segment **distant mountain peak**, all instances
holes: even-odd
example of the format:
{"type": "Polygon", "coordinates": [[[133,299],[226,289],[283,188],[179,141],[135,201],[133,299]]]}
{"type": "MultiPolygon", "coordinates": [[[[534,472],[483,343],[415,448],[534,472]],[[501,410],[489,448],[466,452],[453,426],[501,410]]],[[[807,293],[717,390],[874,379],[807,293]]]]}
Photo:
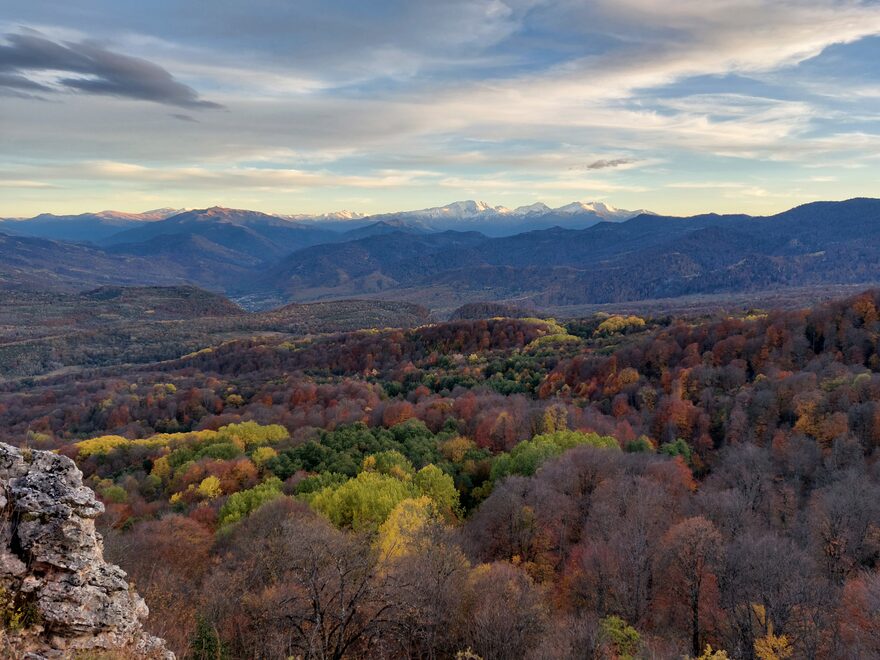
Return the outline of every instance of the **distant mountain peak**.
{"type": "Polygon", "coordinates": [[[342,209],[342,210],[317,214],[308,214],[304,213],[294,214],[282,214],[278,216],[295,221],[319,221],[324,222],[343,221],[360,220],[368,216],[364,213],[342,209]]]}
{"type": "Polygon", "coordinates": [[[613,213],[618,212],[618,209],[602,202],[586,202],[576,201],[555,209],[556,212],[564,214],[590,212],[600,214],[613,213]]]}
{"type": "Polygon", "coordinates": [[[558,208],[552,208],[541,201],[511,209],[501,206],[493,206],[483,201],[464,200],[437,207],[387,214],[392,216],[433,220],[467,220],[496,218],[500,220],[509,217],[537,219],[546,216],[554,215],[575,216],[580,215],[593,216],[603,220],[618,221],[629,219],[644,212],[643,210],[633,211],[622,210],[603,202],[574,202],[558,208]]]}
{"type": "Polygon", "coordinates": [[[416,212],[421,214],[463,218],[476,216],[489,211],[494,211],[495,209],[485,202],[481,201],[467,200],[462,201],[456,201],[441,207],[435,207],[416,212]]]}
{"type": "Polygon", "coordinates": [[[243,209],[236,209],[219,206],[215,206],[203,209],[194,209],[172,216],[168,220],[183,222],[195,222],[216,221],[231,222],[239,224],[255,221],[289,222],[289,221],[274,215],[267,214],[262,212],[243,209]]]}
{"type": "Polygon", "coordinates": [[[531,214],[543,215],[549,213],[552,209],[542,202],[537,202],[532,204],[518,207],[510,212],[514,215],[533,215],[531,214]]]}
{"type": "Polygon", "coordinates": [[[162,208],[158,208],[139,213],[131,213],[109,210],[102,211],[94,214],[97,217],[108,220],[117,220],[122,219],[136,221],[152,221],[163,220],[186,211],[186,209],[162,208]]]}

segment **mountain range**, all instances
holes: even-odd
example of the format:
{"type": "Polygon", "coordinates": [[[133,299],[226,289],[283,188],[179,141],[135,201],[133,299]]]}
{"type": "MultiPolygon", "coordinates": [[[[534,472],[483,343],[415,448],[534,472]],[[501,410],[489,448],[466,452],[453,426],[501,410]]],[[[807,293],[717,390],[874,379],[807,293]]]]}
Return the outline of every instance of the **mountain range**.
{"type": "Polygon", "coordinates": [[[738,293],[783,287],[880,282],[880,200],[862,198],[839,202],[816,202],[768,217],[709,214],[679,217],[621,211],[602,204],[574,204],[554,209],[538,204],[511,210],[471,200],[423,210],[364,217],[285,217],[219,207],[175,213],[164,210],[138,216],[94,214],[94,233],[88,234],[89,216],[45,217],[0,222],[0,288],[82,290],[91,286],[117,284],[191,284],[224,294],[250,308],[268,307],[285,303],[360,297],[413,301],[441,311],[471,302],[496,301],[541,308],[683,296],[704,293],[738,293]],[[77,227],[74,239],[25,237],[26,232],[45,232],[68,221],[77,227]],[[8,223],[18,235],[6,235],[8,223]]]}
{"type": "Polygon", "coordinates": [[[42,214],[32,218],[0,218],[0,232],[15,235],[99,243],[114,236],[113,244],[124,242],[128,236],[136,239],[168,232],[168,228],[208,221],[231,223],[239,225],[258,224],[262,220],[277,227],[331,231],[340,234],[378,224],[419,231],[437,231],[467,228],[493,236],[511,235],[527,230],[563,226],[583,228],[602,221],[623,221],[647,212],[621,210],[601,202],[575,202],[554,209],[541,202],[513,209],[470,200],[425,209],[370,215],[349,211],[342,211],[319,214],[268,214],[217,207],[201,210],[192,210],[164,208],[140,213],[109,211],[71,215],[42,214]],[[159,229],[148,226],[166,220],[173,220],[159,229]],[[132,231],[126,236],[115,236],[126,230],[132,231]]]}
{"type": "Polygon", "coordinates": [[[644,210],[630,211],[616,208],[601,202],[575,202],[556,208],[552,208],[541,202],[512,209],[501,206],[491,206],[484,202],[469,200],[431,208],[370,216],[371,220],[394,226],[425,231],[466,230],[478,231],[490,237],[502,237],[527,231],[555,227],[584,228],[603,222],[621,222],[649,212],[644,210]]]}

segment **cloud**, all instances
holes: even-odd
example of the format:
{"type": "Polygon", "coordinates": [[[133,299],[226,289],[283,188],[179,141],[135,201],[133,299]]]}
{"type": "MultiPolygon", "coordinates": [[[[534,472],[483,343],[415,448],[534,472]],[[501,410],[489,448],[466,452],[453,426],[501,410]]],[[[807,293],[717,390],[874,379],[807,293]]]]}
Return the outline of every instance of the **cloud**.
{"type": "Polygon", "coordinates": [[[587,165],[585,169],[592,170],[600,170],[613,168],[634,163],[634,159],[626,158],[619,158],[615,159],[599,159],[587,165]]]}
{"type": "Polygon", "coordinates": [[[20,179],[0,179],[0,188],[29,189],[44,189],[55,188],[56,186],[45,182],[20,179]]]}
{"type": "Polygon", "coordinates": [[[92,42],[55,42],[38,33],[30,32],[5,34],[5,43],[0,43],[0,87],[16,90],[31,90],[43,92],[71,91],[149,101],[167,105],[189,108],[220,108],[219,104],[201,99],[194,89],[176,80],[168,71],[150,61],[110,51],[92,42]],[[31,76],[59,75],[50,83],[36,82],[31,76]]]}
{"type": "MultiPolygon", "coordinates": [[[[618,206],[665,209],[651,194],[680,205],[735,196],[742,189],[794,195],[805,170],[849,168],[838,187],[870,194],[880,152],[880,75],[869,69],[880,53],[880,6],[876,0],[668,0],[660,5],[654,0],[377,0],[368,4],[351,0],[254,0],[248,3],[220,3],[206,16],[203,0],[176,0],[148,10],[141,3],[95,0],[53,4],[52,14],[34,0],[6,0],[7,18],[0,31],[19,35],[0,41],[0,94],[19,96],[2,102],[4,162],[22,179],[66,182],[71,171],[89,171],[96,196],[173,188],[187,206],[186,194],[251,190],[255,199],[271,199],[271,191],[297,189],[283,203],[307,202],[320,210],[335,206],[330,194],[356,196],[367,188],[381,188],[383,210],[436,203],[437,190],[496,191],[515,199],[584,189],[612,194],[618,206]],[[229,110],[194,123],[206,101],[186,81],[229,110]],[[149,105],[110,100],[106,95],[149,99],[175,107],[157,117],[149,105]],[[34,103],[24,97],[60,98],[59,91],[80,92],[74,103],[34,103]],[[101,161],[149,165],[144,173],[124,166],[84,167],[101,161]],[[119,57],[156,68],[146,77],[140,66],[120,67],[119,57]],[[27,174],[28,165],[57,165],[57,171],[27,174]],[[17,25],[37,26],[41,34],[27,33],[17,25]]],[[[752,194],[745,203],[768,207],[773,198],[752,194]]]]}
{"type": "Polygon", "coordinates": [[[708,190],[725,189],[740,189],[746,187],[742,182],[724,181],[693,182],[685,181],[680,181],[678,182],[670,183],[666,185],[667,188],[678,189],[690,189],[697,190],[704,189],[708,190]]]}
{"type": "Polygon", "coordinates": [[[21,75],[13,73],[4,73],[0,72],[0,87],[19,90],[40,91],[52,91],[49,87],[33,81],[21,75]]]}
{"type": "Polygon", "coordinates": [[[198,121],[190,115],[181,113],[172,113],[168,116],[170,116],[181,121],[198,123],[198,121]]]}
{"type": "Polygon", "coordinates": [[[424,171],[379,170],[353,175],[342,174],[323,170],[317,171],[307,171],[291,168],[257,168],[237,165],[218,168],[194,166],[154,168],[132,163],[113,161],[98,161],[84,164],[71,178],[88,177],[99,177],[109,181],[133,181],[141,185],[158,185],[163,188],[172,187],[221,189],[290,190],[314,188],[394,188],[437,179],[435,173],[424,171]]]}

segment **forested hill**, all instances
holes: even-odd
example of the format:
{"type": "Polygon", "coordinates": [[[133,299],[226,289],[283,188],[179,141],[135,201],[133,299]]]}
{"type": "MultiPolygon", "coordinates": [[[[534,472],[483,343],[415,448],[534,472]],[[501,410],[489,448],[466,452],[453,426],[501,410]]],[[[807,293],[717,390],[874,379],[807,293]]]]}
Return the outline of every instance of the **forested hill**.
{"type": "Polygon", "coordinates": [[[366,328],[407,327],[427,322],[429,311],[417,305],[390,301],[335,301],[331,303],[293,304],[267,312],[248,313],[222,296],[193,287],[117,287],[113,286],[77,293],[0,290],[0,379],[33,376],[60,369],[97,367],[125,363],[142,363],[174,358],[233,339],[266,334],[277,337],[300,339],[309,335],[366,328]]]}

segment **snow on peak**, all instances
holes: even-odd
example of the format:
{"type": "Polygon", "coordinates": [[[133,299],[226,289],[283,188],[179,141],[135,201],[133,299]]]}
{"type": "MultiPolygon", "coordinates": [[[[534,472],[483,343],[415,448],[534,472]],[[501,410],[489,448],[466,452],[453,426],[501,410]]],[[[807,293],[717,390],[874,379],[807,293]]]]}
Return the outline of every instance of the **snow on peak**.
{"type": "Polygon", "coordinates": [[[486,203],[482,201],[467,200],[465,201],[457,201],[440,208],[439,210],[444,213],[449,215],[461,217],[466,217],[480,214],[493,209],[486,203]]]}
{"type": "Polygon", "coordinates": [[[521,206],[513,210],[512,214],[520,216],[537,214],[538,215],[543,215],[551,212],[551,209],[545,204],[541,202],[537,202],[530,205],[521,206]]]}
{"type": "Polygon", "coordinates": [[[365,217],[363,213],[346,210],[339,210],[341,211],[332,212],[322,215],[328,219],[354,220],[359,219],[365,217]]]}
{"type": "Polygon", "coordinates": [[[102,211],[94,214],[97,217],[110,221],[119,220],[142,221],[150,221],[163,220],[178,214],[184,211],[184,209],[160,208],[138,213],[132,213],[109,210],[102,211]]]}
{"type": "Polygon", "coordinates": [[[466,222],[469,226],[485,222],[498,226],[539,221],[546,217],[566,216],[566,222],[601,221],[620,222],[631,218],[640,213],[622,210],[601,202],[575,202],[554,210],[541,201],[511,209],[501,206],[492,206],[483,201],[463,200],[441,206],[382,215],[378,217],[390,216],[421,221],[435,227],[456,226],[452,223],[466,222]]]}
{"type": "Polygon", "coordinates": [[[294,214],[277,214],[278,217],[296,222],[312,222],[322,222],[345,221],[360,220],[368,216],[364,213],[346,210],[341,210],[317,214],[302,213],[294,214]]]}
{"type": "Polygon", "coordinates": [[[435,207],[414,211],[407,212],[403,215],[411,215],[420,217],[431,218],[463,219],[472,218],[488,213],[498,213],[502,207],[495,208],[482,201],[465,200],[463,201],[458,201],[439,207],[435,207]]]}
{"type": "Polygon", "coordinates": [[[577,201],[558,208],[553,211],[563,214],[588,213],[594,213],[602,217],[609,216],[613,216],[619,214],[620,210],[614,207],[601,202],[583,202],[577,201]]]}

